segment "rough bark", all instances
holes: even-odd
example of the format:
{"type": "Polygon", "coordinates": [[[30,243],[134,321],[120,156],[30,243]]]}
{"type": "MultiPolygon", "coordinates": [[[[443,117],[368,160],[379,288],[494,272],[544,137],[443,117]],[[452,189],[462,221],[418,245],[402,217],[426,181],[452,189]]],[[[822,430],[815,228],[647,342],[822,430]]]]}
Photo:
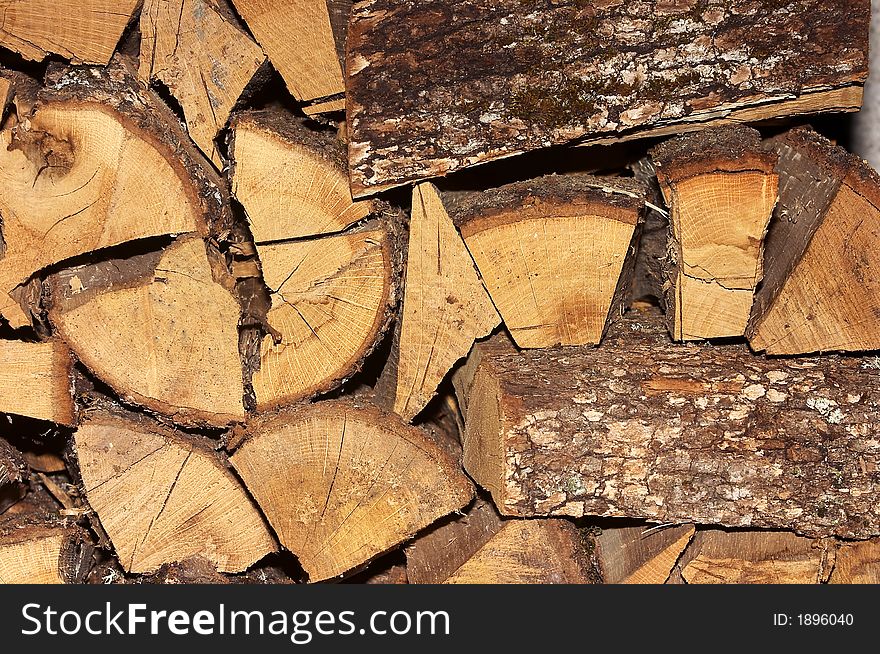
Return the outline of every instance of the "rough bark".
{"type": "Polygon", "coordinates": [[[589,142],[692,130],[711,122],[756,120],[797,113],[858,109],[867,72],[869,0],[820,1],[726,0],[559,2],[548,0],[457,1],[369,0],[355,4],[347,48],[347,92],[352,187],[356,197],[446,173],[470,165],[576,139],[589,142]]]}
{"type": "Polygon", "coordinates": [[[22,454],[5,440],[0,437],[0,489],[9,484],[17,484],[21,483],[27,479],[27,465],[22,454]]]}
{"type": "Polygon", "coordinates": [[[878,376],[871,359],[838,356],[778,361],[755,356],[745,346],[672,346],[656,312],[634,313],[618,324],[601,349],[558,349],[518,352],[500,338],[475,347],[480,356],[467,399],[464,464],[471,476],[491,493],[501,513],[515,516],[594,515],[642,518],[654,521],[783,528],[807,535],[866,539],[880,533],[877,428],[878,376]]]}
{"type": "Polygon", "coordinates": [[[880,349],[880,282],[876,273],[880,266],[876,245],[880,232],[880,176],[870,165],[807,128],[799,128],[779,137],[770,144],[779,154],[780,197],[775,217],[767,237],[764,259],[765,279],[756,297],[747,333],[751,346],[772,355],[800,354],[825,351],[854,351],[880,349]]]}
{"type": "Polygon", "coordinates": [[[763,149],[760,134],[755,130],[741,126],[710,129],[674,138],[652,149],[651,154],[671,216],[670,250],[666,307],[670,332],[677,341],[743,336],[750,315],[754,291],[762,276],[762,245],[777,197],[778,177],[774,169],[777,162],[776,153],[763,149]]]}
{"type": "Polygon", "coordinates": [[[635,180],[573,174],[547,176],[480,192],[452,193],[444,197],[444,204],[459,230],[497,309],[518,346],[531,348],[558,345],[598,344],[610,319],[617,313],[624,299],[634,257],[633,243],[645,206],[645,188],[635,180]]]}

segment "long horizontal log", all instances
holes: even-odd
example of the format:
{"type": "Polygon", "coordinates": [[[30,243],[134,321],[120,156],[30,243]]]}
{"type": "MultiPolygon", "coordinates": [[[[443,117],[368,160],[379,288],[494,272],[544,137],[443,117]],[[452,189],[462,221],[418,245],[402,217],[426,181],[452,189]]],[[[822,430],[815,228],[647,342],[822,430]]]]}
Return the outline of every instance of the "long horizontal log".
{"type": "Polygon", "coordinates": [[[670,343],[657,312],[638,312],[619,322],[601,349],[563,348],[517,352],[508,342],[497,339],[476,346],[471,362],[458,373],[457,393],[467,395],[463,461],[468,474],[489,491],[502,514],[515,516],[590,515],[642,518],[657,521],[791,529],[804,535],[867,538],[880,534],[880,423],[880,379],[871,359],[844,356],[775,360],[753,355],[745,345],[682,346],[670,343]]]}
{"type": "Polygon", "coordinates": [[[368,0],[355,4],[347,43],[346,88],[353,193],[357,197],[495,159],[570,141],[596,142],[686,131],[717,121],[753,121],[800,113],[859,109],[867,68],[869,1],[681,0],[562,2],[547,0],[368,0]]]}

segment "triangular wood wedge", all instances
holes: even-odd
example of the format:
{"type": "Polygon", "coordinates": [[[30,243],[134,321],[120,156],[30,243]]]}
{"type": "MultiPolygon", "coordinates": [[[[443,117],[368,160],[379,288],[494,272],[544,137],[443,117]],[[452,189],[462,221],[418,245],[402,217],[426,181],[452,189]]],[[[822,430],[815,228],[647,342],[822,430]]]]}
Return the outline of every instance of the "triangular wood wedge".
{"type": "Polygon", "coordinates": [[[310,130],[299,117],[277,111],[262,111],[243,114],[234,119],[230,150],[230,175],[233,194],[244,207],[255,242],[260,243],[340,232],[370,214],[375,209],[372,201],[353,201],[349,187],[344,145],[335,132],[310,130]]]}
{"type": "Polygon", "coordinates": [[[599,343],[613,308],[623,298],[617,288],[629,278],[624,265],[633,261],[633,237],[644,206],[644,187],[632,179],[600,178],[580,174],[559,176],[554,175],[508,185],[483,192],[444,195],[446,207],[458,226],[493,301],[518,346],[526,348],[599,343]]]}
{"type": "Polygon", "coordinates": [[[255,423],[249,429],[250,437],[230,459],[233,465],[264,512],[284,546],[295,554],[313,582],[336,577],[365,563],[408,538],[441,517],[465,506],[473,497],[473,489],[459,467],[425,432],[373,407],[345,401],[330,401],[304,406],[255,423]]]}
{"type": "Polygon", "coordinates": [[[53,53],[78,63],[108,64],[125,29],[140,4],[140,0],[28,0],[23,2],[5,2],[3,8],[3,21],[0,30],[0,46],[16,51],[26,59],[40,61],[53,53]]]}
{"type": "Polygon", "coordinates": [[[170,430],[142,417],[124,417],[101,412],[91,414],[74,435],[74,443],[86,498],[112,542],[121,564],[129,573],[155,572],[162,564],[183,560],[195,554],[209,559],[221,572],[240,572],[274,550],[274,542],[259,512],[233,475],[227,470],[206,442],[170,430]]]}
{"type": "Polygon", "coordinates": [[[174,242],[162,252],[69,269],[50,278],[50,320],[60,336],[88,368],[124,399],[171,417],[178,424],[202,424],[222,426],[244,418],[242,370],[238,346],[239,305],[231,293],[214,281],[204,241],[196,236],[174,242]]]}
{"type": "MultiPolygon", "coordinates": [[[[345,89],[337,41],[331,21],[329,2],[322,0],[233,0],[236,9],[285,81],[290,92],[297,100],[306,102],[342,93],[345,89]]],[[[345,21],[343,17],[341,38],[344,33],[345,21]]]]}
{"type": "Polygon", "coordinates": [[[767,236],[764,260],[765,280],[757,295],[747,335],[753,349],[772,355],[786,355],[828,351],[860,351],[880,348],[880,254],[877,245],[880,235],[880,175],[867,163],[807,128],[800,128],[778,137],[772,143],[779,155],[780,197],[774,221],[767,236]]]}
{"type": "Polygon", "coordinates": [[[96,250],[147,237],[194,232],[206,233],[208,218],[221,215],[219,188],[202,176],[197,164],[180,145],[180,137],[162,115],[153,112],[133,81],[118,70],[89,76],[88,69],[75,69],[40,95],[34,112],[0,133],[0,213],[3,217],[2,233],[6,248],[0,267],[0,314],[17,327],[30,323],[10,293],[43,268],[96,250]]]}
{"type": "Polygon", "coordinates": [[[72,362],[69,350],[62,342],[55,340],[43,343],[33,343],[0,339],[0,412],[21,415],[71,426],[74,420],[74,407],[71,376],[72,362]]]}
{"type": "Polygon", "coordinates": [[[397,286],[390,233],[376,221],[354,232],[312,240],[287,242],[258,246],[265,280],[270,289],[272,305],[267,320],[276,333],[264,336],[260,350],[260,368],[253,373],[252,381],[258,410],[264,410],[307,398],[332,388],[355,373],[380,339],[393,315],[397,286]]]}
{"type": "Polygon", "coordinates": [[[226,123],[230,113],[245,88],[266,60],[262,50],[239,26],[225,0],[146,0],[141,11],[140,26],[141,33],[139,75],[145,81],[157,80],[165,85],[183,109],[189,134],[197,145],[219,169],[223,163],[214,140],[226,123]]]}
{"type": "Polygon", "coordinates": [[[593,555],[603,582],[611,584],[663,584],[668,580],[675,564],[690,542],[695,532],[695,527],[691,525],[656,527],[648,525],[603,528],[601,532],[593,538],[594,544],[593,555]]]}
{"type": "Polygon", "coordinates": [[[774,169],[777,161],[776,153],[762,148],[760,133],[741,125],[711,129],[667,141],[650,151],[660,184],[670,209],[671,239],[669,243],[673,267],[668,273],[670,283],[666,301],[670,332],[677,341],[743,336],[751,312],[754,291],[762,276],[762,243],[777,199],[778,177],[774,169]]]}
{"type": "Polygon", "coordinates": [[[501,320],[476,270],[468,250],[443,205],[436,187],[428,182],[414,188],[409,234],[406,276],[399,340],[395,343],[397,366],[393,410],[407,420],[412,420],[428,403],[434,395],[438,386],[455,363],[469,352],[475,340],[488,335],[501,320]]]}
{"type": "Polygon", "coordinates": [[[478,499],[466,513],[435,525],[420,535],[406,549],[408,578],[410,583],[433,584],[437,583],[512,584],[589,583],[591,567],[583,539],[574,524],[560,519],[531,520],[501,519],[491,502],[478,499]]]}
{"type": "Polygon", "coordinates": [[[32,514],[22,514],[0,519],[0,584],[50,584],[81,583],[91,566],[93,550],[87,532],[69,521],[32,514]]]}

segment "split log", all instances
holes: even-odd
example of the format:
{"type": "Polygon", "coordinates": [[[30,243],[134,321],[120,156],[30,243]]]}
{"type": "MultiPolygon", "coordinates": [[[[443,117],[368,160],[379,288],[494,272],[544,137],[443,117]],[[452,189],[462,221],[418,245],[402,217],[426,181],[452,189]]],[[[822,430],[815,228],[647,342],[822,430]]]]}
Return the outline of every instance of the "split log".
{"type": "Polygon", "coordinates": [[[771,532],[706,530],[698,532],[682,558],[680,565],[682,578],[687,584],[820,584],[825,553],[817,541],[785,532],[771,532]]]}
{"type": "Polygon", "coordinates": [[[67,347],[57,340],[44,343],[29,343],[20,341],[0,340],[0,388],[4,389],[0,397],[0,412],[15,414],[70,426],[74,421],[74,407],[71,376],[72,360],[67,347]]]}
{"type": "Polygon", "coordinates": [[[241,307],[231,293],[214,281],[205,243],[198,236],[176,240],[163,251],[67,269],[49,278],[49,318],[57,333],[91,372],[110,386],[122,399],[168,416],[179,424],[224,426],[244,419],[242,365],[239,353],[238,325],[241,307]]]}
{"type": "Polygon", "coordinates": [[[109,62],[125,29],[140,5],[140,0],[9,0],[3,3],[3,20],[0,29],[0,46],[13,50],[29,60],[41,61],[53,53],[77,63],[100,64],[105,65],[109,62]]]}
{"type": "Polygon", "coordinates": [[[770,360],[752,355],[744,345],[671,345],[657,312],[632,313],[619,323],[601,348],[516,351],[510,343],[498,338],[475,346],[481,358],[470,385],[464,439],[464,467],[475,480],[490,492],[501,514],[524,517],[553,515],[627,517],[658,521],[778,528],[818,537],[870,538],[880,533],[880,489],[875,478],[878,459],[878,375],[860,358],[834,356],[796,360],[770,360]]]}
{"type": "Polygon", "coordinates": [[[754,291],[762,276],[762,243],[777,199],[778,177],[774,169],[777,162],[776,153],[763,149],[760,134],[755,130],[743,127],[721,127],[675,138],[654,148],[651,152],[660,184],[671,212],[671,268],[667,273],[669,281],[666,305],[670,332],[677,341],[743,336],[751,312],[754,291]]]}
{"type": "Polygon", "coordinates": [[[328,401],[300,407],[254,423],[249,428],[250,436],[230,460],[274,528],[284,546],[296,555],[312,583],[338,576],[364,564],[407,539],[436,520],[468,504],[474,491],[458,466],[420,429],[406,425],[399,418],[368,406],[346,401],[328,401]]]}
{"type": "Polygon", "coordinates": [[[156,80],[162,83],[181,105],[189,134],[206,156],[220,169],[224,166],[214,139],[226,123],[232,110],[245,88],[265,62],[265,56],[260,48],[238,25],[225,0],[146,0],[141,11],[139,77],[147,83],[156,80]]]}
{"type": "Polygon", "coordinates": [[[652,527],[648,525],[603,529],[594,539],[593,557],[604,583],[615,584],[665,584],[676,563],[691,541],[695,532],[694,525],[686,525],[663,527],[652,527]]]}
{"type": "Polygon", "coordinates": [[[262,243],[341,232],[374,211],[375,203],[368,201],[353,201],[348,184],[347,167],[343,144],[334,132],[313,130],[307,127],[301,118],[278,111],[259,111],[241,115],[234,118],[232,137],[230,141],[230,173],[232,192],[245,209],[255,242],[262,243]]]}
{"type": "Polygon", "coordinates": [[[409,583],[491,584],[495,583],[512,584],[591,583],[591,570],[578,529],[568,521],[556,519],[538,520],[503,520],[490,502],[478,499],[465,515],[442,523],[425,532],[406,548],[409,583]]]}
{"type": "Polygon", "coordinates": [[[225,468],[207,442],[169,430],[143,417],[116,415],[103,411],[90,413],[74,435],[75,452],[86,498],[112,542],[120,562],[127,572],[154,573],[162,564],[180,561],[196,554],[208,558],[220,572],[240,572],[277,548],[258,511],[234,476],[225,468]]]}
{"type": "Polygon", "coordinates": [[[829,584],[880,584],[880,540],[843,544],[837,551],[833,570],[830,575],[829,584]]]}
{"type": "Polygon", "coordinates": [[[767,236],[764,259],[764,282],[757,295],[747,335],[753,348],[775,356],[827,351],[852,351],[880,349],[880,281],[876,272],[880,267],[880,258],[876,246],[880,233],[880,176],[867,163],[806,128],[792,131],[772,141],[779,155],[780,197],[775,219],[767,236]]]}
{"type": "MultiPolygon", "coordinates": [[[[327,98],[344,92],[342,65],[337,47],[337,41],[331,21],[330,1],[326,0],[233,0],[235,7],[284,80],[289,91],[298,101],[308,103],[327,98]]],[[[333,4],[332,21],[339,26],[341,20],[344,25],[346,7],[350,2],[337,0],[333,4]]]]}
{"type": "Polygon", "coordinates": [[[379,221],[371,221],[358,230],[317,239],[282,242],[258,246],[265,281],[271,291],[271,307],[266,318],[273,332],[263,338],[259,351],[259,369],[253,372],[252,383],[258,411],[262,411],[298,401],[335,388],[357,372],[389,326],[397,300],[397,267],[393,234],[379,221]]]}
{"type": "Polygon", "coordinates": [[[626,285],[631,268],[633,238],[644,207],[644,187],[632,180],[575,175],[553,175],[526,182],[519,182],[483,192],[456,194],[444,198],[447,210],[458,226],[493,301],[518,346],[528,348],[599,343],[609,319],[617,310],[625,295],[620,288],[626,285]]]}
{"type": "Polygon", "coordinates": [[[670,226],[668,213],[662,209],[664,202],[662,191],[657,180],[655,167],[649,156],[645,156],[628,166],[635,178],[643,183],[646,189],[646,209],[643,223],[639,231],[636,253],[626,306],[631,306],[634,302],[645,301],[660,305],[665,311],[666,287],[667,281],[665,272],[667,268],[670,226]]]}
{"type": "Polygon", "coordinates": [[[14,516],[0,520],[0,584],[48,584],[81,583],[88,573],[92,563],[93,548],[85,531],[71,522],[32,514],[14,516]]]}
{"type": "Polygon", "coordinates": [[[500,318],[475,268],[470,254],[445,209],[435,186],[425,182],[414,189],[408,239],[406,272],[401,320],[394,346],[393,391],[393,411],[411,422],[425,407],[434,396],[439,385],[456,362],[467,355],[476,339],[486,336],[500,323],[500,318]]]}
{"type": "Polygon", "coordinates": [[[31,322],[11,295],[32,276],[48,266],[91,252],[137,239],[190,232],[207,233],[209,221],[217,221],[228,212],[222,205],[218,179],[210,178],[184,144],[187,137],[173,126],[177,123],[138,90],[136,81],[124,69],[115,66],[108,70],[72,69],[56,78],[38,97],[34,111],[0,134],[0,213],[3,217],[3,236],[6,246],[0,269],[0,314],[17,328],[31,322]]]}
{"type": "Polygon", "coordinates": [[[355,5],[347,43],[346,92],[351,133],[350,164],[355,197],[447,173],[471,165],[577,139],[586,144],[695,130],[714,123],[753,121],[800,113],[858,110],[868,69],[869,0],[797,0],[787,3],[765,0],[702,3],[649,0],[636,5],[616,0],[599,4],[511,0],[376,0],[355,5]]]}

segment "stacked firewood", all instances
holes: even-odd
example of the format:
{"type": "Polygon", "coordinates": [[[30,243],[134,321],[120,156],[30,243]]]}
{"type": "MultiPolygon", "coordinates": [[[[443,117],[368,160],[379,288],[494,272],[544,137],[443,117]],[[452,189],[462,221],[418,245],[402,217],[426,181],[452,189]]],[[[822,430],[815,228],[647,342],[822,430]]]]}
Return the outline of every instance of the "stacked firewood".
{"type": "Polygon", "coordinates": [[[868,0],[595,0],[591,2],[406,0],[39,0],[7,3],[0,32],[0,524],[0,582],[277,583],[335,580],[374,583],[847,583],[880,580],[880,174],[808,125],[809,114],[858,111],[867,74],[868,0]]]}

